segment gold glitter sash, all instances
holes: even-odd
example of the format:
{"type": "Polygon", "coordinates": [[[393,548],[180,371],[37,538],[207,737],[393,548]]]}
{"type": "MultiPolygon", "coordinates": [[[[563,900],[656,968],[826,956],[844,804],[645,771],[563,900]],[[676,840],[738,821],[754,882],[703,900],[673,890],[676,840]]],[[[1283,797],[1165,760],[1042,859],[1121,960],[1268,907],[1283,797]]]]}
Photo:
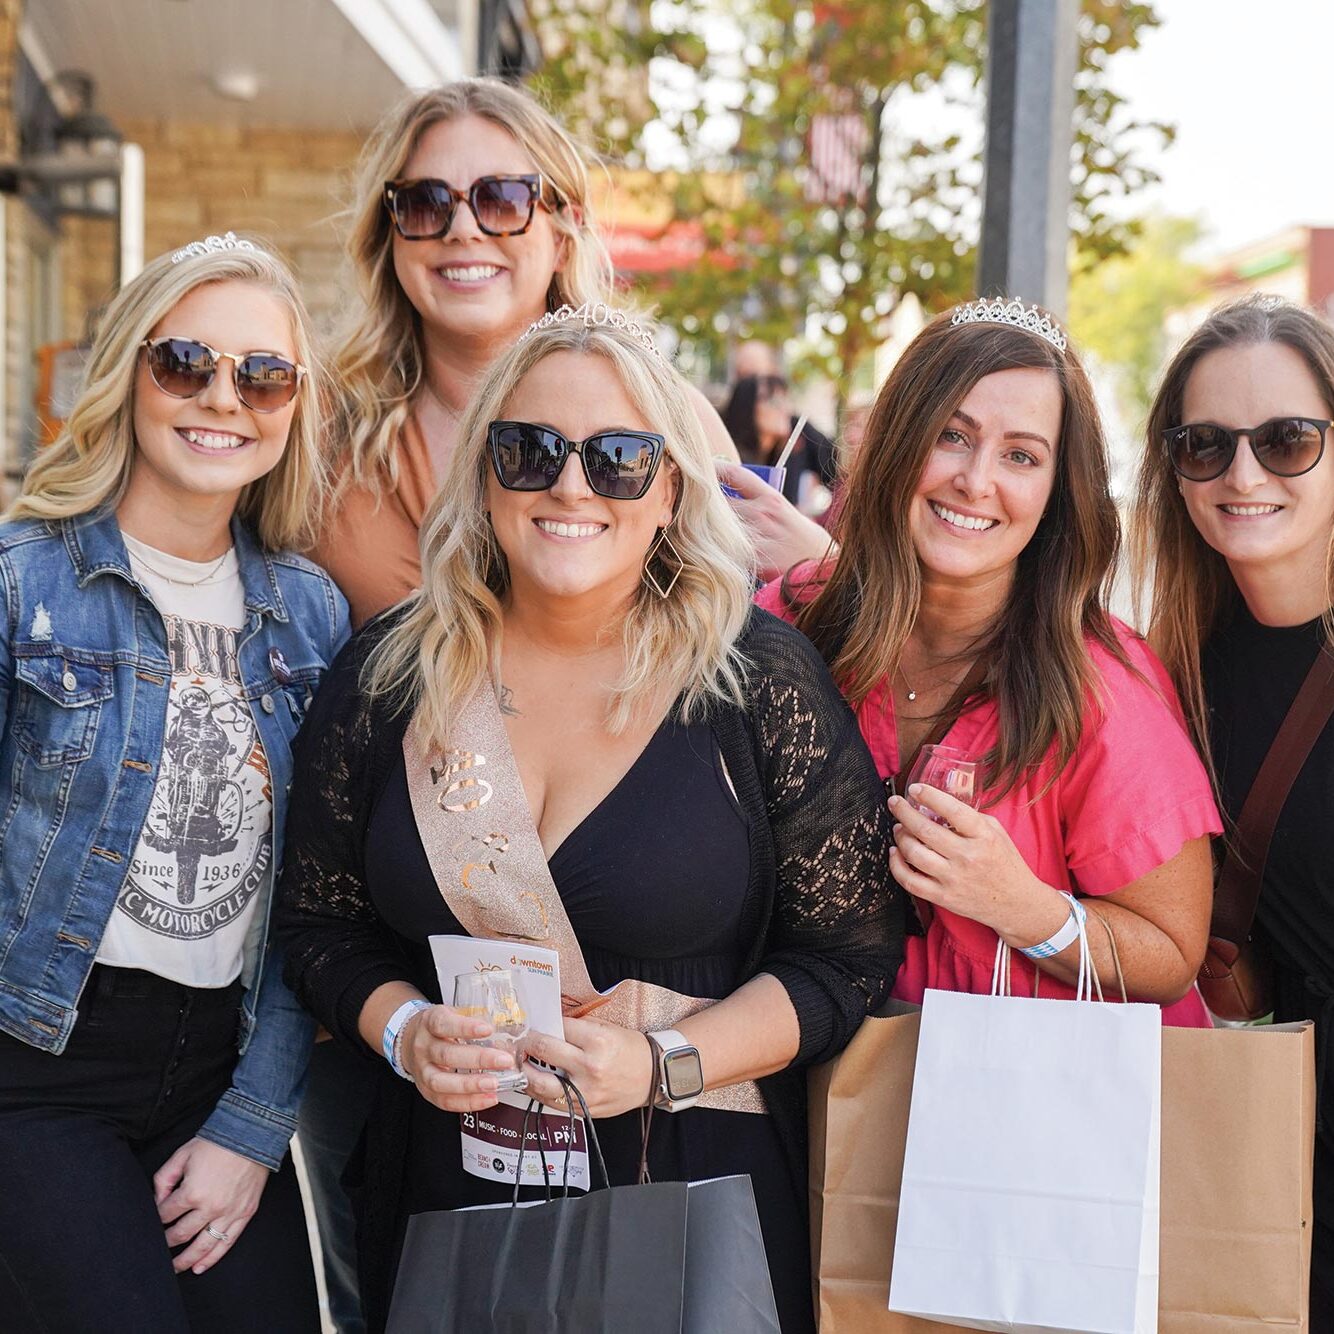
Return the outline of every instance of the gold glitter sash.
{"type": "MultiPolygon", "coordinates": [[[[715,1003],[631,978],[602,994],[593,986],[578,942],[555,885],[531,815],[493,690],[485,682],[461,710],[456,732],[467,744],[448,748],[433,761],[420,747],[415,722],[406,729],[403,744],[408,788],[417,829],[441,895],[465,930],[475,937],[530,942],[558,951],[564,1013],[576,1017],[590,1015],[643,1033],[674,1027],[679,1021],[715,1003]]],[[[698,1101],[702,1107],[761,1113],[767,1111],[758,1085],[750,1081],[707,1091],[698,1101]]]]}

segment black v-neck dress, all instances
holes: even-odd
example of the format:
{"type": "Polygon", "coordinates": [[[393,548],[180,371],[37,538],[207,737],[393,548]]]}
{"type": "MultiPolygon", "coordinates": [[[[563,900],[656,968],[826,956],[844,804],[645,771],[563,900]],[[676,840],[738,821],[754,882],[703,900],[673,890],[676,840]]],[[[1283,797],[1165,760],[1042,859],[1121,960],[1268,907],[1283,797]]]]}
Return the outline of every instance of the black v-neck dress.
{"type": "MultiPolygon", "coordinates": [[[[741,917],[750,868],[748,823],[728,787],[713,732],[707,725],[681,726],[669,720],[660,727],[625,776],[565,839],[549,860],[550,871],[585,957],[591,980],[600,991],[630,977],[701,998],[722,999],[739,986],[746,948],[741,917]]],[[[752,1178],[784,1332],[813,1330],[805,1217],[770,1116],[697,1108],[653,1118],[649,1148],[650,1170],[654,1180],[696,1180],[747,1172],[752,1178]]],[[[401,757],[369,819],[366,878],[372,900],[384,920],[407,940],[424,941],[430,934],[464,932],[438,890],[416,828],[401,757]]],[[[463,1170],[459,1116],[414,1099],[407,1151],[412,1170],[405,1186],[406,1213],[507,1201],[513,1187],[463,1170]]],[[[635,1180],[642,1138],[638,1111],[597,1122],[612,1182],[622,1184],[635,1180]]],[[[428,953],[417,975],[434,1000],[438,993],[428,953]]],[[[537,1188],[524,1188],[524,1197],[539,1198],[537,1188]]]]}

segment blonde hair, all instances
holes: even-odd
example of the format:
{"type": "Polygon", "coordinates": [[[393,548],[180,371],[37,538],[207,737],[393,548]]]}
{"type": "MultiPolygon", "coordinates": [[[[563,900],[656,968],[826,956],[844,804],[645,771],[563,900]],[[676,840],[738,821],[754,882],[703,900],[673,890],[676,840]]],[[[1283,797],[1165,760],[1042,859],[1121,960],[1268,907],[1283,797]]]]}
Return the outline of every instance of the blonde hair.
{"type": "Polygon", "coordinates": [[[684,565],[667,599],[642,584],[624,623],[625,672],[615,685],[607,723],[613,732],[624,730],[641,706],[666,691],[681,698],[680,716],[688,722],[700,718],[714,699],[742,706],[745,664],[736,644],[750,610],[751,547],[742,527],[722,497],[706,439],[680,374],[628,333],[610,326],[590,327],[572,320],[532,332],[498,360],[480,386],[461,424],[459,442],[440,492],[425,517],[421,533],[423,586],[408,603],[406,612],[368,659],[365,681],[372,694],[393,695],[401,707],[415,706],[424,741],[444,745],[457,710],[496,668],[502,630],[501,605],[509,587],[508,571],[486,513],[486,478],[491,466],[487,445],[488,423],[505,416],[505,406],[526,374],[546,356],[566,350],[607,359],[637,410],[667,438],[667,456],[676,469],[678,493],[669,535],[684,565]]]}
{"type": "Polygon", "coordinates": [[[564,204],[549,215],[566,255],[562,269],[553,275],[547,295],[547,310],[610,298],[614,277],[610,258],[590,215],[590,156],[528,92],[493,78],[467,78],[407,98],[383,120],[366,144],[358,167],[347,247],[363,302],[335,345],[330,364],[342,392],[341,415],[336,436],[355,482],[374,489],[397,478],[394,444],[403,429],[424,370],[420,318],[400,286],[392,262],[392,225],[383,204],[383,183],[400,177],[424,133],[436,124],[472,115],[487,119],[511,135],[532,158],[538,170],[553,186],[564,204]]]}
{"type": "Polygon", "coordinates": [[[174,263],[170,253],[158,257],[116,295],[99,323],[80,394],[58,438],[41,452],[27,471],[21,491],[3,518],[66,519],[118,504],[125,494],[135,460],[134,403],[136,370],[142,343],[179,302],[200,286],[235,281],[250,282],[264,289],[285,307],[290,318],[297,362],[308,369],[297,397],[286,446],[276,467],[243,488],[235,512],[253,528],[261,544],[270,551],[307,547],[317,524],[326,481],[321,448],[321,412],[324,383],[312,343],[307,315],[290,269],[271,252],[259,246],[193,255],[174,263]]]}
{"type": "MultiPolygon", "coordinates": [[[[1166,430],[1183,424],[1183,399],[1190,376],[1204,355],[1223,348],[1277,344],[1298,353],[1316,381],[1330,415],[1334,415],[1334,328],[1315,314],[1273,295],[1255,294],[1218,308],[1189,336],[1168,365],[1149,414],[1146,441],[1132,513],[1130,549],[1135,580],[1137,618],[1142,622],[1146,595],[1149,602],[1149,642],[1167,668],[1181,698],[1193,738],[1202,754],[1209,758],[1208,711],[1201,668],[1201,652],[1211,633],[1223,623],[1240,595],[1224,558],[1204,540],[1190,517],[1180,488],[1193,483],[1178,481],[1162,440],[1166,430]]],[[[1326,553],[1324,626],[1327,643],[1334,647],[1334,527],[1326,553]]]]}

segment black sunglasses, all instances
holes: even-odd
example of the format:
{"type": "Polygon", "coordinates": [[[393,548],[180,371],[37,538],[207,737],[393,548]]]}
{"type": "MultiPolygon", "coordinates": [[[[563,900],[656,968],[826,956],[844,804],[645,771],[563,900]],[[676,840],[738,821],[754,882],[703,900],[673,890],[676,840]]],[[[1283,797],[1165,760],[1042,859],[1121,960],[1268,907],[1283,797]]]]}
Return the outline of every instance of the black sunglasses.
{"type": "Polygon", "coordinates": [[[175,398],[190,399],[204,391],[213,380],[221,359],[231,360],[234,368],[233,379],[237,396],[246,407],[261,413],[273,412],[289,404],[297,392],[307,369],[273,352],[255,351],[244,353],[221,352],[198,340],[172,336],[145,339],[142,344],[152,379],[159,389],[175,398]]]}
{"type": "Polygon", "coordinates": [[[533,492],[551,489],[571,455],[580,454],[590,490],[606,499],[638,500],[648,492],[664,452],[665,437],[653,433],[616,430],[599,433],[581,441],[569,440],[553,429],[529,423],[514,421],[492,421],[488,427],[488,443],[493,470],[500,484],[508,490],[533,492]]]}
{"type": "Polygon", "coordinates": [[[384,204],[399,235],[406,240],[440,239],[449,233],[459,203],[467,203],[482,233],[492,236],[521,235],[530,227],[537,205],[554,212],[563,206],[563,200],[540,173],[517,175],[490,175],[479,177],[464,191],[443,180],[431,178],[385,182],[384,204]]]}
{"type": "Polygon", "coordinates": [[[1232,464],[1241,436],[1247,436],[1255,460],[1270,474],[1286,477],[1299,476],[1313,469],[1322,457],[1330,421],[1292,416],[1271,419],[1255,427],[1231,429],[1212,423],[1194,423],[1168,428],[1162,434],[1171,466],[1183,479],[1200,482],[1212,480],[1222,476],[1232,464]]]}

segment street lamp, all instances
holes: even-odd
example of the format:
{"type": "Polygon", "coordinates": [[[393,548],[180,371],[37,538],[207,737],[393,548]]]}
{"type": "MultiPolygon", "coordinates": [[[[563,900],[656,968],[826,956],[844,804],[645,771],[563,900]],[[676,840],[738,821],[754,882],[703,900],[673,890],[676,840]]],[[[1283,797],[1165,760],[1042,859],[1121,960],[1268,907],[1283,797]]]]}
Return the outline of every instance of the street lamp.
{"type": "Polygon", "coordinates": [[[106,218],[117,218],[120,208],[119,195],[122,135],[107,117],[94,110],[95,84],[91,76],[83,71],[64,71],[53,80],[74,109],[60,120],[54,131],[55,153],[39,165],[48,169],[54,189],[60,214],[106,218]]]}

